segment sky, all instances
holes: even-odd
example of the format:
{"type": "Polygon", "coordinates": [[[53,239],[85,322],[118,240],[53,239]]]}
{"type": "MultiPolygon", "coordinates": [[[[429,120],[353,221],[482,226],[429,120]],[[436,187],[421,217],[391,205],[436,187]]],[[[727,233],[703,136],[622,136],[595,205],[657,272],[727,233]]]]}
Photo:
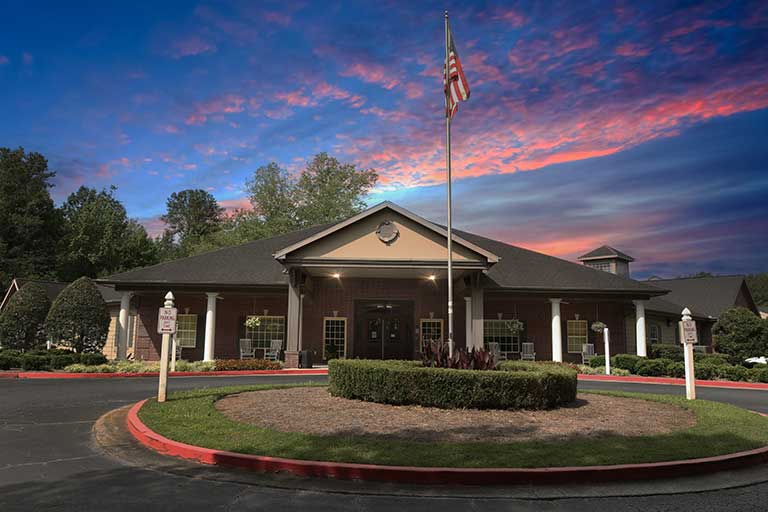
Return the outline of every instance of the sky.
{"type": "Polygon", "coordinates": [[[248,206],[243,185],[258,167],[274,160],[294,173],[321,150],[381,174],[369,204],[390,199],[437,222],[445,221],[444,114],[441,65],[444,54],[443,9],[449,8],[454,39],[472,93],[452,122],[455,227],[571,260],[606,242],[635,257],[633,277],[674,276],[698,272],[745,273],[768,271],[768,5],[765,1],[725,2],[395,2],[312,2],[226,2],[9,2],[0,21],[0,145],[44,153],[56,174],[52,194],[58,203],[82,184],[99,189],[114,185],[130,216],[139,219],[153,235],[163,230],[159,219],[170,193],[188,188],[205,188],[229,209],[248,206]]]}

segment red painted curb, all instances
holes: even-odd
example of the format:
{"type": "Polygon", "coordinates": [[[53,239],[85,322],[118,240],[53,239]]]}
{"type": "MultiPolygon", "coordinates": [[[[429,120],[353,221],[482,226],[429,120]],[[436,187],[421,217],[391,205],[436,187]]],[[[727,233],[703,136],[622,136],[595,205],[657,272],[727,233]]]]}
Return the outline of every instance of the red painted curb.
{"type": "Polygon", "coordinates": [[[572,467],[538,468],[461,468],[386,466],[369,464],[341,463],[290,459],[242,454],[199,447],[171,440],[149,429],[138,417],[138,412],[147,400],[145,399],[132,406],[127,417],[128,428],[137,440],[147,447],[164,455],[179,457],[204,464],[231,466],[267,473],[284,472],[303,477],[327,477],[331,478],[417,484],[487,485],[498,484],[546,484],[603,481],[623,481],[664,478],[713,472],[768,462],[768,446],[753,450],[713,457],[676,461],[642,464],[572,467]]]}
{"type": "MultiPolygon", "coordinates": [[[[578,379],[584,381],[601,381],[622,382],[675,385],[685,385],[685,379],[676,378],[658,377],[624,376],[595,375],[579,374],[578,379]]],[[[768,390],[768,383],[738,382],[732,381],[695,380],[696,386],[761,390],[768,390]]]]}
{"type": "MultiPolygon", "coordinates": [[[[160,374],[156,372],[126,373],[117,372],[107,373],[77,373],[55,372],[19,372],[16,377],[24,379],[73,379],[108,378],[156,377],[160,374]]],[[[290,369],[285,369],[281,370],[251,370],[229,371],[193,372],[169,372],[169,376],[174,377],[219,376],[238,376],[261,375],[327,375],[327,369],[308,370],[290,369]]]]}

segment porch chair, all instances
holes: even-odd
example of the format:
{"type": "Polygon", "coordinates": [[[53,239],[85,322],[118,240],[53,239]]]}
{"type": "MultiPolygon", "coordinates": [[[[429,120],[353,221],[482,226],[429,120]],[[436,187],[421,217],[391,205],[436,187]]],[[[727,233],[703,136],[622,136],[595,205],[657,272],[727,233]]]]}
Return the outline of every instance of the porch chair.
{"type": "Polygon", "coordinates": [[[534,344],[533,342],[523,342],[522,345],[521,360],[526,360],[535,361],[535,357],[534,344]]]}
{"type": "Polygon", "coordinates": [[[255,348],[253,344],[253,340],[248,338],[241,338],[239,341],[240,355],[240,359],[255,359],[255,348]]]}
{"type": "Polygon", "coordinates": [[[582,364],[587,364],[589,360],[596,356],[595,355],[594,344],[588,343],[582,345],[582,364]]]}
{"type": "Polygon", "coordinates": [[[178,344],[178,341],[176,344],[176,359],[177,361],[181,360],[182,356],[182,349],[183,347],[178,344]]]}
{"type": "Polygon", "coordinates": [[[265,349],[265,353],[264,358],[271,361],[277,361],[279,358],[279,353],[282,348],[283,340],[281,339],[275,339],[271,340],[269,349],[265,349]]]}

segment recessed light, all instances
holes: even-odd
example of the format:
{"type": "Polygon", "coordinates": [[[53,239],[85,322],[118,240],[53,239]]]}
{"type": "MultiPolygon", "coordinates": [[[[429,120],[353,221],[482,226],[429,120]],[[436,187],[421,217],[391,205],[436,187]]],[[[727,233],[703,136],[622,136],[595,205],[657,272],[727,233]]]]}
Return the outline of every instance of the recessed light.
{"type": "Polygon", "coordinates": [[[433,274],[434,275],[429,275],[428,278],[429,280],[434,281],[436,280],[436,276],[433,274]]]}
{"type": "Polygon", "coordinates": [[[330,276],[336,279],[339,279],[341,276],[341,274],[337,272],[338,273],[334,273],[330,276]]]}

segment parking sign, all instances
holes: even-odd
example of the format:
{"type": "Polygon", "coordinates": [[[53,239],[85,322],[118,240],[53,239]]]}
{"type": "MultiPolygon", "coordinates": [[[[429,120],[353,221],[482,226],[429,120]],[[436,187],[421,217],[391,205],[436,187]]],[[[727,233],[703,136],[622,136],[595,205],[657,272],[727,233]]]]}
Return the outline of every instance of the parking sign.
{"type": "Polygon", "coordinates": [[[162,334],[176,334],[177,314],[177,308],[164,308],[159,308],[157,333],[162,334]]]}

